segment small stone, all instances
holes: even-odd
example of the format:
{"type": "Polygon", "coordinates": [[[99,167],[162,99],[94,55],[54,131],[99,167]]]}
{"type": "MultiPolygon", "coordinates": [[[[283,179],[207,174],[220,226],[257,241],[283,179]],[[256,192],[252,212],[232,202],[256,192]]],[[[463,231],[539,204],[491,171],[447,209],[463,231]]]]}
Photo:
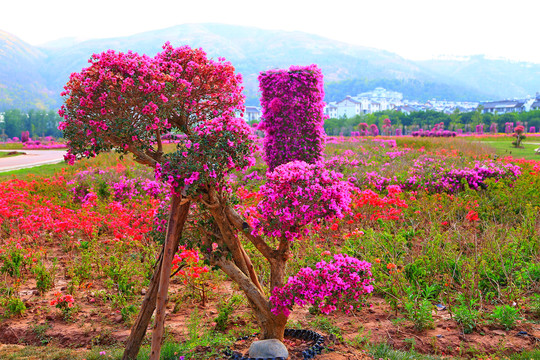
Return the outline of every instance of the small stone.
{"type": "Polygon", "coordinates": [[[141,288],[141,295],[146,295],[147,290],[143,288],[142,290],[141,288]]]}
{"type": "Polygon", "coordinates": [[[115,316],[114,320],[116,323],[120,323],[124,320],[123,319],[122,315],[117,315],[119,316],[115,316]]]}
{"type": "Polygon", "coordinates": [[[267,339],[253,342],[250,347],[249,352],[249,357],[254,358],[270,358],[281,357],[286,359],[289,356],[288,351],[284,344],[280,341],[276,339],[267,339]]]}

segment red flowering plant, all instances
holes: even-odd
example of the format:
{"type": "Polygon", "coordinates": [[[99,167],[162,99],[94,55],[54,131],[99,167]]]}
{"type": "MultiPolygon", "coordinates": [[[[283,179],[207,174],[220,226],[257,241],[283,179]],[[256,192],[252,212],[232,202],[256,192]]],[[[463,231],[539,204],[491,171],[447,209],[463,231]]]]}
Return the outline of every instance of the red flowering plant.
{"type": "Polygon", "coordinates": [[[189,290],[197,293],[200,297],[202,306],[205,306],[207,301],[208,283],[207,275],[210,271],[208,267],[200,264],[200,257],[198,252],[194,250],[188,249],[184,246],[180,246],[178,252],[173,259],[173,275],[178,275],[182,280],[184,284],[188,286],[189,290]]]}
{"type": "Polygon", "coordinates": [[[50,305],[55,307],[61,310],[64,319],[67,320],[71,317],[74,311],[74,300],[73,296],[68,294],[64,295],[60,292],[56,292],[54,295],[55,297],[50,303],[50,305]]]}

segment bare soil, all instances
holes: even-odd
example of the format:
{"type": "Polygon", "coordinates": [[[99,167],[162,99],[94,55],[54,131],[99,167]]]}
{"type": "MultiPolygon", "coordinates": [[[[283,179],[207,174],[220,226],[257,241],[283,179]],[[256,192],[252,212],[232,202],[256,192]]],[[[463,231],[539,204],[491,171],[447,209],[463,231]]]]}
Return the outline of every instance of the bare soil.
{"type": "MultiPolygon", "coordinates": [[[[396,349],[408,350],[412,348],[421,353],[470,358],[483,354],[511,354],[539,348],[540,342],[540,323],[520,323],[515,329],[507,331],[492,325],[479,327],[473,334],[464,334],[447,310],[434,311],[435,328],[420,332],[415,330],[413,324],[396,315],[382,298],[374,297],[370,300],[374,307],[352,315],[337,314],[328,316],[329,322],[341,329],[342,340],[314,326],[316,318],[305,309],[297,309],[292,316],[292,323],[305,329],[312,329],[326,336],[325,345],[330,349],[315,358],[323,360],[354,359],[371,359],[361,348],[366,344],[387,343],[396,349]]],[[[0,344],[39,345],[52,344],[56,346],[70,348],[90,348],[96,345],[120,345],[129,337],[130,327],[123,320],[119,311],[111,311],[110,306],[95,296],[96,289],[92,286],[79,289],[75,295],[78,311],[70,321],[63,320],[59,310],[49,305],[55,291],[65,291],[66,282],[58,281],[55,289],[41,296],[35,288],[22,289],[20,294],[28,309],[23,316],[0,319],[0,344]]],[[[185,341],[188,331],[187,326],[192,313],[196,308],[200,317],[200,331],[211,329],[218,313],[216,300],[212,298],[204,308],[195,299],[184,298],[174,313],[175,303],[169,300],[166,326],[170,336],[178,341],[185,341]]],[[[233,313],[228,331],[240,334],[247,328],[257,328],[248,307],[240,307],[233,313]]],[[[284,341],[290,350],[291,359],[301,359],[300,352],[312,345],[300,340],[288,339],[284,341]]],[[[251,340],[236,342],[234,350],[246,353],[251,340]]],[[[183,285],[173,283],[171,289],[171,299],[182,294],[183,285]]],[[[232,285],[224,281],[218,291],[230,291],[232,285]]]]}

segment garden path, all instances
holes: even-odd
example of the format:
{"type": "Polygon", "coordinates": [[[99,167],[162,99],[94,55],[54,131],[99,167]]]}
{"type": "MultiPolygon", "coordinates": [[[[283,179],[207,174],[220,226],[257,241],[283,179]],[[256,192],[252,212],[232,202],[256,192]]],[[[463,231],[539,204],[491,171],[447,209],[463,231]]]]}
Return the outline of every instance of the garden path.
{"type": "MultiPolygon", "coordinates": [[[[0,158],[0,172],[9,171],[32,167],[41,165],[58,163],[63,161],[66,150],[15,150],[18,152],[22,152],[26,155],[21,155],[17,156],[0,158]]],[[[6,152],[15,151],[13,150],[0,150],[6,152]]]]}

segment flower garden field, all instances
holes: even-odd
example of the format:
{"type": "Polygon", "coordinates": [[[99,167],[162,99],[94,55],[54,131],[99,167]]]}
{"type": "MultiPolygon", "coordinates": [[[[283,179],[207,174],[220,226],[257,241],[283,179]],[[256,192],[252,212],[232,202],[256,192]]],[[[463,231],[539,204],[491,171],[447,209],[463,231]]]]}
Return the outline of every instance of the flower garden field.
{"type": "MultiPolygon", "coordinates": [[[[372,306],[346,314],[340,312],[324,315],[316,308],[297,309],[289,319],[288,328],[310,328],[328,336],[327,348],[317,359],[435,359],[439,358],[538,359],[540,334],[540,161],[494,156],[488,138],[483,145],[463,138],[328,138],[324,158],[326,169],[341,172],[353,187],[351,208],[342,218],[309,225],[291,249],[295,261],[287,264],[287,276],[341,252],[372,264],[374,292],[367,300],[372,306]]],[[[34,175],[1,176],[0,190],[0,344],[0,359],[118,359],[145,292],[164,236],[164,209],[169,197],[166,185],[155,180],[151,170],[109,152],[65,167],[50,176],[34,175]]],[[[175,255],[162,359],[221,359],[223,349],[243,345],[234,339],[257,332],[256,322],[241,291],[221,272],[213,271],[197,252],[184,247],[175,255]]],[[[266,164],[257,156],[258,162],[247,171],[229,176],[237,210],[253,225],[257,220],[257,206],[261,198],[259,188],[266,183],[266,164]]],[[[264,285],[270,281],[267,265],[251,244],[245,244],[264,285]]],[[[144,359],[150,349],[144,346],[138,358],[144,359]]],[[[198,236],[187,227],[185,237],[198,236]]],[[[292,350],[292,358],[301,358],[292,350]]]]}

